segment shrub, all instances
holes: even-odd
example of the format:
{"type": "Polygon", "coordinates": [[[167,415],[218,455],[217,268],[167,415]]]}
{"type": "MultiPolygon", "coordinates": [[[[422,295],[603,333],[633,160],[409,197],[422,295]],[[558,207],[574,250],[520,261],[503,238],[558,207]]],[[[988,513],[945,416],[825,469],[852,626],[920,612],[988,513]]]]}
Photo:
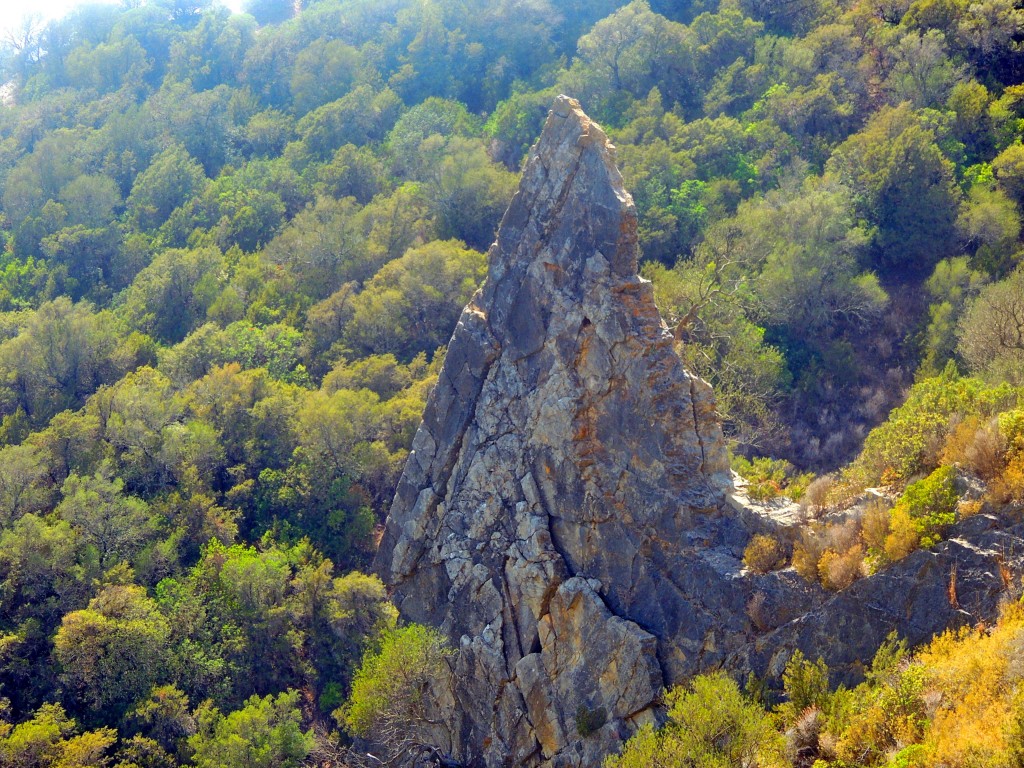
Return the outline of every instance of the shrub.
{"type": "Polygon", "coordinates": [[[826,709],[829,697],[829,669],[821,657],[814,662],[809,661],[800,650],[795,650],[787,663],[782,676],[783,688],[788,700],[779,707],[779,712],[787,723],[794,723],[803,712],[811,708],[826,709]]]}
{"type": "Polygon", "coordinates": [[[851,519],[840,523],[816,524],[802,530],[800,537],[794,545],[792,562],[798,573],[808,581],[819,581],[826,589],[839,590],[846,588],[864,572],[865,549],[861,543],[861,529],[858,521],[851,519]]]}
{"type": "Polygon", "coordinates": [[[979,379],[960,377],[951,364],[940,376],[922,380],[912,388],[905,403],[891,413],[887,421],[869,433],[861,454],[847,472],[850,480],[864,487],[880,482],[883,478],[894,483],[904,482],[917,473],[930,470],[937,466],[953,417],[991,417],[1015,399],[1015,391],[1008,385],[988,387],[979,379]]]}
{"type": "Polygon", "coordinates": [[[659,732],[646,725],[626,743],[621,755],[608,758],[604,764],[605,768],[649,768],[656,765],[677,766],[771,766],[782,764],[783,738],[776,732],[768,715],[760,706],[747,700],[734,681],[721,672],[695,677],[686,687],[675,688],[667,694],[668,722],[659,732]]]}
{"type": "Polygon", "coordinates": [[[1001,435],[1006,441],[1008,450],[1015,452],[1024,452],[1024,408],[1018,408],[1000,414],[997,419],[998,427],[1001,435]]]}
{"type": "Polygon", "coordinates": [[[820,738],[823,724],[823,720],[821,711],[813,707],[806,710],[798,717],[796,721],[785,733],[786,742],[785,749],[787,759],[794,768],[813,768],[821,754],[820,738]]]}
{"type": "Polygon", "coordinates": [[[756,457],[751,460],[738,456],[733,459],[732,468],[748,482],[748,495],[753,500],[765,500],[786,496],[795,500],[799,500],[813,479],[813,473],[801,473],[788,461],[766,457],[756,457]]]}
{"type": "Polygon", "coordinates": [[[890,560],[895,561],[904,558],[920,546],[921,540],[920,531],[916,523],[905,506],[896,506],[890,513],[890,533],[885,537],[884,549],[886,557],[890,560]]]}
{"type": "Polygon", "coordinates": [[[746,610],[748,618],[756,629],[763,632],[772,628],[772,624],[771,617],[766,607],[767,603],[767,598],[764,592],[756,592],[747,604],[746,610]]]}
{"type": "Polygon", "coordinates": [[[810,482],[801,498],[801,506],[813,514],[818,513],[828,505],[832,492],[837,484],[833,475],[826,475],[817,478],[810,482]]]}
{"type": "Polygon", "coordinates": [[[868,549],[869,556],[876,557],[884,553],[886,537],[890,534],[890,507],[881,499],[873,499],[867,506],[861,520],[861,537],[868,549]]]}
{"type": "Polygon", "coordinates": [[[800,532],[800,537],[794,544],[792,563],[798,574],[808,581],[816,581],[818,577],[818,563],[825,551],[824,540],[811,528],[805,528],[800,532]]]}
{"type": "Polygon", "coordinates": [[[751,538],[744,552],[743,561],[746,567],[761,575],[785,566],[785,553],[782,544],[773,537],[761,534],[757,534],[751,538]]]}
{"type": "Polygon", "coordinates": [[[974,500],[961,500],[957,507],[958,516],[962,519],[973,516],[980,513],[984,506],[984,502],[978,498],[974,500]]]}
{"type": "Polygon", "coordinates": [[[918,525],[922,546],[929,547],[940,541],[945,529],[955,522],[958,497],[955,486],[956,469],[946,466],[936,470],[926,478],[908,486],[897,503],[897,507],[905,506],[908,512],[918,525]]]}
{"type": "Polygon", "coordinates": [[[948,435],[940,458],[941,465],[960,465],[972,471],[983,479],[989,480],[999,475],[1004,467],[1005,442],[1000,434],[997,421],[991,420],[985,422],[973,415],[959,423],[948,435]]]}
{"type": "Polygon", "coordinates": [[[857,544],[847,550],[839,552],[829,549],[822,556],[818,564],[818,576],[823,587],[833,591],[840,591],[848,587],[863,574],[865,550],[861,544],[857,544]]]}
{"type": "Polygon", "coordinates": [[[989,493],[997,503],[1007,503],[1024,501],[1024,452],[1013,457],[1007,465],[1002,475],[994,480],[989,493]]]}

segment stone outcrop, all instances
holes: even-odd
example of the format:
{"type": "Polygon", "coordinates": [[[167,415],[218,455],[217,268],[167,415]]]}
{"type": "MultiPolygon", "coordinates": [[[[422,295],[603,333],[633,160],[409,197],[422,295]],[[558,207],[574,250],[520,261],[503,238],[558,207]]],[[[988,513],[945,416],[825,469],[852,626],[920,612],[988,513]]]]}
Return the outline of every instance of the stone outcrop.
{"type": "Polygon", "coordinates": [[[729,482],[726,453],[709,386],[684,371],[653,300],[651,285],[637,276],[636,214],[603,131],[585,116],[575,101],[557,100],[490,251],[487,281],[462,314],[398,490],[379,555],[380,567],[404,618],[443,627],[460,650],[456,672],[464,758],[482,754],[487,765],[588,764],[653,710],[665,681],[698,669],[701,654],[715,654],[715,632],[729,632],[723,610],[743,616],[742,598],[736,605],[704,604],[702,584],[729,578],[699,556],[680,562],[679,549],[693,549],[694,518],[718,510],[729,482]],[[602,731],[584,744],[580,731],[602,731]],[[658,638],[689,638],[670,647],[658,638]]]}
{"type": "MultiPolygon", "coordinates": [[[[376,563],[404,619],[440,627],[456,648],[451,681],[433,691],[450,719],[438,725],[437,740],[468,766],[594,766],[642,723],[658,719],[664,687],[716,666],[778,672],[794,646],[841,667],[867,657],[907,610],[922,615],[946,601],[950,555],[929,567],[924,552],[891,570],[888,585],[874,577],[833,598],[789,571],[755,577],[742,569],[742,551],[753,531],[785,528],[794,521],[743,507],[731,487],[726,453],[710,387],[684,370],[654,302],[651,285],[637,276],[636,215],[604,133],[570,98],[558,97],[524,170],[523,179],[490,250],[488,277],[459,320],[392,506],[376,563]]],[[[917,636],[970,617],[968,604],[993,613],[1001,576],[981,573],[939,620],[919,620],[917,636]]],[[[975,572],[994,563],[982,550],[973,550],[975,572]]]]}
{"type": "Polygon", "coordinates": [[[770,678],[779,678],[794,648],[799,648],[810,658],[822,657],[830,666],[833,684],[860,682],[864,669],[888,634],[895,631],[913,648],[947,629],[991,622],[997,617],[1003,604],[1021,598],[1021,575],[1024,570],[1024,526],[1017,511],[1007,510],[1002,515],[986,514],[964,519],[949,532],[949,538],[932,549],[915,551],[904,559],[834,595],[821,597],[812,608],[752,641],[727,664],[736,670],[753,670],[770,678]]]}

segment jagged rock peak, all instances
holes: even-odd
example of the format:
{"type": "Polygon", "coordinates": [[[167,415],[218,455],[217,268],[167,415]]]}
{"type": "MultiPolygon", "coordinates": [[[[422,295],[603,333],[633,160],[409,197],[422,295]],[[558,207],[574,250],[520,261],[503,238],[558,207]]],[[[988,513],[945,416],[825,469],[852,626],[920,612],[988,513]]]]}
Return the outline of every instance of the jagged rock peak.
{"type": "Polygon", "coordinates": [[[728,478],[726,453],[709,386],[684,370],[654,302],[650,284],[637,276],[636,210],[614,164],[612,144],[572,99],[562,96],[554,104],[489,254],[488,278],[461,315],[396,494],[377,561],[404,618],[441,627],[458,649],[452,690],[451,750],[469,763],[491,766],[594,765],[640,722],[652,717],[665,682],[692,672],[719,653],[706,636],[730,625],[715,614],[743,611],[742,597],[726,607],[712,588],[722,569],[693,553],[694,518],[719,509],[728,478]]]}
{"type": "MultiPolygon", "coordinates": [[[[496,255],[533,259],[538,252],[524,251],[516,245],[531,245],[520,240],[524,233],[522,217],[529,217],[544,223],[558,221],[564,225],[582,223],[589,229],[592,240],[609,260],[616,273],[625,276],[635,275],[637,271],[635,212],[632,199],[614,162],[614,148],[602,128],[585,114],[577,101],[564,95],[557,98],[524,172],[519,189],[499,231],[496,255]]],[[[492,262],[492,271],[505,265],[492,262]]]]}

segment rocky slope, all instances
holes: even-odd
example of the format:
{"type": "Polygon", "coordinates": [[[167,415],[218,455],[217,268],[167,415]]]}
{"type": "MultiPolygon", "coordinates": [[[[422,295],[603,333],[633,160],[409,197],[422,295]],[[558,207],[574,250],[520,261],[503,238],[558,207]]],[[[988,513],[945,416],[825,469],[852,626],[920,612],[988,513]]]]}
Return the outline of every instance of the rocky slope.
{"type": "MultiPolygon", "coordinates": [[[[796,644],[841,666],[865,657],[915,600],[925,612],[943,591],[907,589],[894,569],[885,583],[867,579],[851,597],[830,599],[789,572],[756,578],[743,571],[740,556],[752,531],[786,524],[725,503],[730,484],[726,453],[709,386],[684,371],[652,298],[651,286],[637,276],[636,216],[606,137],[571,98],[557,99],[491,250],[487,281],[462,314],[391,509],[377,564],[404,619],[441,627],[457,649],[451,680],[434,686],[440,709],[450,714],[431,737],[469,766],[594,766],[642,722],[656,720],[663,687],[720,664],[776,672],[796,644]],[[755,597],[768,621],[751,619],[755,597]],[[858,637],[836,643],[846,630],[858,637]]],[[[933,575],[907,569],[904,579],[946,585],[945,559],[933,575]]],[[[935,624],[967,619],[953,606],[938,620],[911,627],[911,635],[932,632],[935,624]]],[[[1003,584],[997,568],[994,580],[979,575],[970,588],[998,592],[1003,584]]]]}

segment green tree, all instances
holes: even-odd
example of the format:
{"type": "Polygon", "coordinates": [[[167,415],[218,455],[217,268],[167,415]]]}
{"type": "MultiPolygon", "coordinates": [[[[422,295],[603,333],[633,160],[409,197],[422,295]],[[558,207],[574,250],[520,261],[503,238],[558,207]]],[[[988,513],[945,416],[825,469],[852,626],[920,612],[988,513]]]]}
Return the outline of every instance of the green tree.
{"type": "MultiPolygon", "coordinates": [[[[292,572],[289,559],[297,553],[274,548],[261,552],[252,547],[240,545],[229,546],[212,540],[204,548],[202,556],[176,594],[171,584],[164,583],[157,592],[175,596],[164,603],[164,611],[173,618],[181,610],[194,613],[192,617],[181,616],[187,623],[182,629],[192,629],[185,636],[198,643],[204,657],[221,659],[219,677],[228,671],[227,679],[219,681],[231,695],[220,699],[236,705],[250,695],[277,691],[300,684],[302,665],[288,601],[292,572]],[[199,604],[189,604],[194,598],[199,604]]],[[[194,684],[183,687],[193,699],[206,697],[210,694],[194,684]]],[[[188,676],[204,675],[203,671],[186,672],[193,663],[183,659],[178,662],[188,676]]]]}
{"type": "Polygon", "coordinates": [[[1009,146],[1005,149],[992,160],[992,168],[1000,187],[1019,204],[1024,204],[1024,145],[1018,142],[1009,146]]]}
{"type": "Polygon", "coordinates": [[[0,526],[6,527],[26,513],[40,511],[46,504],[51,491],[48,485],[48,468],[40,450],[30,444],[4,446],[0,451],[0,526]]]}
{"type": "Polygon", "coordinates": [[[197,768],[235,768],[242,765],[254,768],[298,768],[312,749],[314,740],[311,732],[302,732],[297,690],[275,696],[251,697],[242,709],[224,715],[215,708],[203,707],[197,711],[198,732],[188,740],[194,753],[192,759],[197,768]]]}
{"type": "Polygon", "coordinates": [[[458,241],[433,241],[422,247],[409,249],[401,258],[387,264],[367,282],[365,289],[351,300],[353,315],[345,330],[345,338],[352,347],[364,353],[394,353],[400,359],[410,359],[419,352],[431,353],[448,340],[463,306],[467,303],[484,275],[485,266],[483,254],[466,248],[458,241]]]}
{"type": "Polygon", "coordinates": [[[162,252],[141,272],[123,295],[121,311],[123,317],[136,329],[166,342],[178,342],[205,320],[207,311],[219,293],[224,262],[221,253],[215,247],[184,250],[170,249],[162,252]]]}
{"type": "Polygon", "coordinates": [[[83,226],[66,227],[42,239],[40,247],[51,267],[50,281],[61,282],[63,291],[76,300],[85,297],[99,301],[109,300],[112,287],[122,278],[122,235],[116,224],[95,229],[88,229],[83,226]]]}
{"type": "Polygon", "coordinates": [[[280,155],[295,132],[294,120],[284,113],[273,109],[267,109],[253,115],[245,125],[242,136],[245,142],[247,153],[257,157],[270,157],[280,155]]]}
{"type": "Polygon", "coordinates": [[[66,614],[54,638],[54,655],[61,667],[61,679],[67,699],[90,720],[118,719],[167,674],[170,629],[167,621],[141,587],[112,585],[106,587],[90,601],[87,608],[66,614]]]}
{"type": "Polygon", "coordinates": [[[303,115],[316,107],[342,97],[348,92],[363,62],[359,51],[341,40],[332,40],[321,38],[304,47],[296,57],[292,70],[291,81],[292,103],[296,114],[303,115]]]}
{"type": "Polygon", "coordinates": [[[477,134],[479,130],[478,120],[461,103],[435,97],[431,97],[411,108],[399,117],[387,137],[387,144],[397,172],[409,176],[415,176],[418,168],[422,167],[423,160],[419,155],[420,146],[426,138],[437,135],[447,139],[454,136],[469,137],[477,134]]]}
{"type": "Polygon", "coordinates": [[[316,666],[320,710],[330,712],[343,703],[342,691],[347,689],[366,649],[376,645],[383,633],[394,629],[397,613],[387,598],[386,589],[377,577],[354,572],[339,578],[332,576],[332,562],[326,560],[318,565],[311,563],[298,569],[293,580],[293,614],[295,622],[303,629],[307,652],[316,666]]]}
{"type": "Polygon", "coordinates": [[[67,76],[72,85],[82,88],[93,88],[101,94],[124,87],[140,87],[152,64],[140,42],[130,35],[92,46],[87,44],[78,46],[68,56],[65,65],[67,76]]]}
{"type": "Polygon", "coordinates": [[[905,104],[895,108],[883,108],[871,118],[865,128],[837,147],[827,165],[853,190],[860,211],[877,229],[873,242],[876,264],[884,270],[915,271],[929,270],[942,257],[949,255],[955,241],[955,225],[959,196],[953,180],[953,166],[936,144],[934,132],[925,126],[909,106],[905,104]]]}
{"type": "Polygon", "coordinates": [[[973,370],[998,380],[1002,379],[1017,385],[1024,384],[1024,299],[1024,267],[1019,267],[1004,280],[985,287],[968,305],[960,325],[958,350],[973,370]]]}
{"type": "Polygon", "coordinates": [[[315,299],[326,298],[348,280],[367,280],[384,262],[389,254],[374,253],[367,245],[365,232],[358,215],[358,207],[353,199],[334,200],[320,197],[315,203],[298,214],[266,247],[264,256],[272,265],[285,267],[300,293],[315,299]]]}
{"type": "Polygon", "coordinates": [[[1017,207],[1013,201],[999,189],[991,189],[983,184],[974,184],[957,220],[957,225],[966,248],[974,253],[973,264],[992,275],[1004,275],[1012,263],[1018,247],[1017,241],[1021,231],[1021,222],[1017,207]]]}
{"type": "Polygon", "coordinates": [[[694,97],[690,91],[694,71],[692,34],[687,28],[652,12],[646,0],[635,0],[599,22],[577,44],[577,60],[559,82],[561,91],[577,95],[591,112],[603,121],[614,124],[616,115],[628,104],[629,98],[643,98],[657,85],[669,103],[692,104],[694,97]],[[670,72],[672,77],[663,77],[670,72]]]}
{"type": "Polygon", "coordinates": [[[435,739],[442,735],[432,725],[440,720],[437,702],[431,697],[431,684],[445,684],[450,672],[446,659],[451,653],[443,636],[435,630],[414,624],[384,634],[378,651],[368,651],[354,677],[350,700],[334,714],[351,734],[371,739],[388,749],[393,760],[413,756],[424,746],[450,748],[450,744],[437,744],[435,739]]]}
{"type": "Polygon", "coordinates": [[[138,175],[126,202],[128,213],[140,228],[147,230],[156,229],[168,219],[173,211],[201,192],[206,182],[206,178],[202,168],[181,145],[174,144],[156,156],[145,170],[138,175]]]}
{"type": "Polygon", "coordinates": [[[742,283],[734,282],[728,271],[729,264],[725,260],[708,261],[705,251],[692,261],[681,261],[670,271],[659,265],[647,265],[642,273],[654,283],[655,297],[662,315],[676,330],[681,356],[688,369],[710,382],[715,390],[717,407],[727,437],[741,446],[756,447],[777,436],[783,429],[777,411],[789,385],[789,375],[782,352],[764,341],[764,329],[749,321],[745,315],[742,283]]]}
{"type": "Polygon", "coordinates": [[[95,313],[91,305],[85,302],[74,304],[64,296],[43,305],[31,316],[22,332],[15,338],[0,344],[0,368],[16,395],[16,401],[24,410],[35,425],[42,426],[55,414],[67,408],[78,407],[100,386],[118,380],[134,363],[134,351],[117,329],[113,317],[106,313],[95,313]]]}
{"type": "Polygon", "coordinates": [[[294,14],[294,3],[290,0],[247,0],[243,4],[243,11],[253,16],[260,25],[277,24],[285,21],[294,14]]]}
{"type": "Polygon", "coordinates": [[[923,337],[923,357],[920,369],[936,376],[954,355],[957,345],[957,325],[967,302],[974,297],[987,281],[987,275],[970,267],[968,257],[961,256],[943,260],[938,263],[933,273],[925,283],[931,302],[929,306],[929,322],[923,337]]]}
{"type": "Polygon", "coordinates": [[[102,227],[110,223],[122,202],[120,191],[115,181],[109,177],[101,174],[84,174],[75,178],[61,189],[57,200],[64,206],[68,216],[67,223],[71,226],[79,225],[90,228],[102,227]]]}
{"type": "Polygon", "coordinates": [[[189,709],[188,697],[174,685],[163,685],[153,688],[149,695],[138,703],[128,716],[133,725],[137,726],[145,737],[157,743],[166,753],[185,755],[185,740],[194,735],[197,730],[197,723],[189,709]]]}
{"type": "Polygon", "coordinates": [[[123,494],[124,482],[119,478],[111,479],[109,466],[94,475],[82,477],[72,473],[65,481],[62,489],[63,499],[55,511],[79,532],[83,540],[96,549],[101,564],[105,569],[119,562],[130,561],[155,532],[148,505],[141,499],[123,494]]]}
{"type": "Polygon", "coordinates": [[[375,196],[385,189],[387,182],[383,163],[369,148],[346,144],[337,149],[330,161],[318,170],[316,190],[317,194],[337,198],[353,197],[361,204],[366,204],[375,196]]]}
{"type": "Polygon", "coordinates": [[[71,527],[63,520],[49,521],[29,512],[0,533],[0,572],[4,587],[2,607],[4,616],[9,620],[18,621],[31,617],[41,619],[45,628],[53,629],[63,613],[75,607],[89,588],[82,581],[84,574],[80,541],[71,527]]]}
{"type": "Polygon", "coordinates": [[[224,7],[202,14],[195,26],[186,32],[174,35],[171,43],[167,65],[169,79],[187,83],[197,92],[213,89],[222,84],[235,82],[241,69],[246,52],[252,44],[255,36],[255,25],[251,19],[229,14],[224,7]]]}
{"type": "Polygon", "coordinates": [[[104,728],[80,734],[76,733],[78,729],[75,720],[70,718],[59,704],[45,704],[38,709],[30,719],[15,726],[6,735],[0,727],[0,761],[11,768],[103,768],[110,765],[107,751],[117,740],[116,731],[111,728],[104,728]]]}
{"type": "Polygon", "coordinates": [[[868,241],[868,236],[856,221],[853,202],[850,191],[829,181],[811,178],[795,194],[769,193],[762,205],[748,203],[739,208],[737,220],[746,233],[747,243],[755,259],[763,259],[755,291],[770,325],[787,325],[796,336],[807,338],[826,336],[840,330],[866,327],[879,316],[888,299],[873,274],[860,272],[858,258],[868,241]]]}
{"type": "Polygon", "coordinates": [[[604,764],[607,768],[640,768],[654,765],[677,766],[692,766],[696,768],[723,768],[727,766],[775,766],[783,764],[781,736],[776,732],[767,714],[757,704],[747,701],[734,682],[722,672],[710,675],[698,676],[687,686],[674,689],[667,695],[668,723],[657,731],[646,725],[624,745],[621,755],[608,758],[604,764]]]}
{"type": "Polygon", "coordinates": [[[886,87],[894,104],[910,101],[916,108],[943,106],[956,82],[964,76],[962,70],[955,65],[947,50],[945,35],[937,29],[931,29],[923,34],[912,33],[901,38],[894,52],[895,61],[886,82],[886,87]]]}
{"type": "Polygon", "coordinates": [[[491,161],[482,143],[476,139],[452,138],[445,142],[435,135],[424,140],[419,147],[419,154],[430,158],[428,167],[421,170],[426,198],[435,212],[439,237],[458,239],[477,249],[486,250],[492,242],[501,218],[515,190],[517,178],[502,166],[491,161]]]}

